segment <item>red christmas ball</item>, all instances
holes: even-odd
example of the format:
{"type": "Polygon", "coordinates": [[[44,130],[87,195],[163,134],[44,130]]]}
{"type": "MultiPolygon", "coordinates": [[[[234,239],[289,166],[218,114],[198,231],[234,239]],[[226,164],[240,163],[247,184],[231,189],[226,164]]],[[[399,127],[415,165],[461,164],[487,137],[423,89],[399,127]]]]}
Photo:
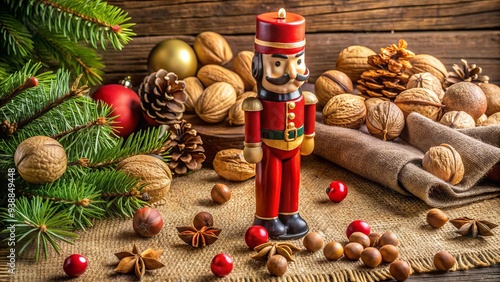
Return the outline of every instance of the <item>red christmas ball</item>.
{"type": "Polygon", "coordinates": [[[79,254],[72,254],[66,258],[63,265],[63,269],[66,274],[71,277],[77,277],[81,275],[86,271],[88,264],[87,258],[79,254]]]}
{"type": "Polygon", "coordinates": [[[137,127],[142,113],[140,97],[131,89],[119,84],[108,84],[100,87],[92,96],[93,100],[102,101],[111,107],[112,110],[111,117],[116,117],[114,120],[115,133],[121,137],[128,137],[137,127]]]}
{"type": "Polygon", "coordinates": [[[326,192],[330,200],[334,202],[340,202],[346,198],[348,192],[348,188],[346,184],[344,182],[337,180],[335,180],[331,182],[329,186],[326,190],[326,192]]]}
{"type": "Polygon", "coordinates": [[[219,277],[223,277],[226,276],[232,271],[233,267],[233,261],[231,257],[228,254],[224,253],[219,253],[212,259],[211,266],[211,270],[214,275],[219,277]]]}
{"type": "Polygon", "coordinates": [[[352,233],[357,232],[361,232],[367,235],[368,237],[369,233],[370,235],[371,229],[369,225],[366,221],[362,220],[354,220],[354,221],[350,223],[346,230],[346,234],[348,239],[352,233]]]}
{"type": "Polygon", "coordinates": [[[253,250],[256,246],[266,243],[269,239],[268,231],[262,226],[256,225],[255,225],[248,228],[245,234],[245,241],[248,247],[253,250]]]}

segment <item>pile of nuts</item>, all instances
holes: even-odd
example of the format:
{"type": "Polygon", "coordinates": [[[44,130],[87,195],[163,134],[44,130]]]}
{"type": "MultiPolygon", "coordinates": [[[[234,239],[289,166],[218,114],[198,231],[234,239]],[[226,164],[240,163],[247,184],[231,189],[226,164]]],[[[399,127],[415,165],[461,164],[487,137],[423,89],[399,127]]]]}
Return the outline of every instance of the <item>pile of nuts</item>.
{"type": "Polygon", "coordinates": [[[228,116],[230,125],[244,125],[244,113],[241,107],[244,98],[257,95],[255,92],[256,82],[252,75],[251,65],[252,65],[253,52],[249,51],[241,51],[233,58],[233,53],[230,46],[224,37],[217,33],[208,31],[198,34],[194,41],[193,48],[199,61],[203,65],[197,72],[196,76],[191,76],[184,79],[186,86],[185,91],[187,95],[186,112],[194,112],[204,121],[210,123],[217,123],[225,121],[228,116]],[[232,69],[225,67],[232,60],[232,69]]]}
{"type": "MultiPolygon", "coordinates": [[[[482,69],[474,64],[469,64],[462,59],[462,66],[454,65],[453,69],[455,73],[449,72],[439,59],[427,54],[417,54],[409,61],[413,67],[402,71],[410,76],[404,90],[393,99],[380,95],[382,97],[364,97],[352,87],[359,80],[363,78],[363,73],[375,68],[368,63],[370,57],[377,55],[374,51],[364,46],[349,46],[339,53],[336,63],[336,69],[324,72],[315,82],[315,93],[319,101],[318,105],[323,107],[323,122],[328,125],[359,129],[365,124],[370,134],[384,141],[389,141],[398,138],[405,126],[405,118],[412,112],[417,112],[430,119],[452,128],[459,129],[500,124],[500,87],[488,82],[488,77],[481,74],[482,69]]],[[[445,167],[424,165],[424,169],[438,177],[454,185],[459,183],[463,176],[463,170],[459,170],[453,175],[447,175],[462,165],[461,160],[449,161],[448,157],[460,157],[460,153],[448,145],[450,153],[434,154],[434,160],[427,159],[427,163],[452,164],[452,167],[445,167]]],[[[379,85],[380,89],[397,81],[386,80],[383,84],[379,85]]]]}

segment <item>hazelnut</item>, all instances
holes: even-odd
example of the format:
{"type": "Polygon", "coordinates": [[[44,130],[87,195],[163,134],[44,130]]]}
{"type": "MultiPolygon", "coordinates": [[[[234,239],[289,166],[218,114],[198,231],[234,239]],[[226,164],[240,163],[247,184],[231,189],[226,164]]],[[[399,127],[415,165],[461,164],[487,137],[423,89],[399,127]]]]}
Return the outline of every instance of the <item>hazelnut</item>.
{"type": "Polygon", "coordinates": [[[282,276],[287,270],[288,264],[287,260],[284,256],[278,254],[271,256],[268,260],[266,266],[270,274],[276,276],[282,276]]]}
{"type": "Polygon", "coordinates": [[[353,232],[349,237],[349,242],[356,242],[362,245],[364,249],[370,246],[370,238],[365,234],[361,232],[353,232]]]}
{"type": "Polygon", "coordinates": [[[410,266],[406,262],[402,260],[398,260],[391,263],[389,267],[389,271],[393,278],[397,280],[398,281],[405,281],[410,276],[412,271],[411,270],[410,266]]]}
{"type": "Polygon", "coordinates": [[[448,220],[449,219],[447,215],[441,210],[436,208],[432,208],[434,209],[429,210],[426,217],[427,222],[431,227],[435,228],[439,228],[443,226],[448,220]]]}
{"type": "Polygon", "coordinates": [[[381,264],[382,259],[382,256],[380,252],[377,248],[371,247],[366,247],[362,252],[360,257],[363,263],[367,266],[371,268],[374,268],[381,264]]]}
{"type": "Polygon", "coordinates": [[[363,253],[363,246],[360,244],[356,242],[349,242],[344,248],[344,254],[347,259],[352,260],[358,260],[361,256],[362,251],[363,253]]]}
{"type": "Polygon", "coordinates": [[[204,226],[209,226],[207,227],[213,226],[214,222],[213,220],[213,216],[209,213],[204,211],[197,213],[193,221],[193,225],[196,229],[200,229],[204,226]]]}
{"type": "Polygon", "coordinates": [[[211,196],[213,201],[219,204],[222,204],[226,202],[230,199],[231,195],[231,190],[225,184],[221,184],[219,183],[214,185],[211,191],[211,196]]]}
{"type": "Polygon", "coordinates": [[[316,232],[311,232],[305,236],[303,240],[303,244],[304,246],[308,251],[315,252],[323,248],[324,242],[322,235],[316,232]]]}
{"type": "Polygon", "coordinates": [[[389,263],[395,261],[399,254],[399,251],[397,247],[392,245],[383,245],[379,250],[382,256],[383,261],[389,263]]]}
{"type": "Polygon", "coordinates": [[[344,252],[344,250],[343,246],[339,242],[333,241],[325,245],[324,249],[323,250],[324,256],[329,260],[336,260],[342,257],[344,252]]]}
{"type": "Polygon", "coordinates": [[[456,263],[456,259],[449,253],[443,250],[435,254],[433,261],[436,268],[440,271],[447,271],[451,269],[456,263]]]}
{"type": "Polygon", "coordinates": [[[370,246],[373,247],[377,247],[379,245],[379,241],[381,236],[381,234],[377,232],[373,232],[368,235],[368,236],[370,239],[370,246]]]}
{"type": "Polygon", "coordinates": [[[385,234],[384,232],[380,238],[379,243],[380,246],[388,245],[388,244],[396,246],[399,244],[399,241],[396,234],[394,232],[390,231],[386,231],[385,234]]]}

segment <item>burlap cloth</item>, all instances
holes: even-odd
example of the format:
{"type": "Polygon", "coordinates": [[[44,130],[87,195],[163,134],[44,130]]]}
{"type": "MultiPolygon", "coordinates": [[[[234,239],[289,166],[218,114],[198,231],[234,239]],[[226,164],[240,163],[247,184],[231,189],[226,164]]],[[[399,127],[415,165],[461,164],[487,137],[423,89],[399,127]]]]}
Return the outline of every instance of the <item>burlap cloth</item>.
{"type": "MultiPolygon", "coordinates": [[[[248,249],[244,241],[244,233],[253,221],[254,205],[254,179],[239,183],[221,180],[212,169],[205,168],[192,174],[174,179],[165,204],[156,208],[163,214],[165,225],[160,234],[150,239],[138,238],[134,233],[131,219],[108,219],[97,221],[94,227],[84,232],[79,232],[80,237],[75,245],[63,245],[61,255],[52,254],[50,260],[36,263],[30,260],[17,260],[16,281],[50,281],[67,280],[62,268],[64,258],[73,253],[85,254],[89,261],[89,267],[85,274],[75,281],[136,281],[135,276],[113,273],[118,261],[113,253],[132,249],[134,242],[142,249],[148,248],[165,249],[160,259],[167,267],[145,273],[144,281],[343,281],[379,281],[389,278],[388,265],[384,264],[374,269],[367,268],[359,261],[349,261],[343,258],[337,261],[327,261],[321,251],[312,253],[305,250],[295,253],[296,262],[290,263],[287,273],[279,279],[268,274],[264,263],[255,261],[249,257],[255,252],[248,249]],[[187,245],[177,236],[176,227],[190,225],[195,214],[200,211],[207,211],[213,214],[216,226],[222,229],[219,240],[214,244],[203,249],[195,249],[187,245]],[[229,253],[234,260],[234,269],[230,275],[222,279],[214,277],[210,270],[211,259],[219,252],[229,253]],[[232,196],[229,202],[222,205],[213,204],[210,197],[210,190],[215,183],[226,183],[232,190],[232,196]]],[[[343,243],[347,241],[345,230],[348,224],[355,219],[364,219],[370,223],[373,231],[383,232],[390,229],[400,237],[400,258],[408,261],[416,272],[435,271],[431,260],[435,253],[444,249],[456,256],[457,264],[453,270],[461,270],[500,263],[500,230],[494,229],[495,236],[484,238],[463,237],[455,233],[456,228],[449,223],[437,230],[430,228],[425,221],[425,214],[431,208],[418,198],[401,194],[361,177],[318,156],[303,157],[301,199],[301,213],[308,222],[312,230],[323,234],[326,242],[336,240],[343,243]],[[346,182],[349,188],[349,194],[343,202],[337,204],[329,201],[325,189],[333,179],[340,179],[346,182]]],[[[499,223],[500,198],[496,197],[463,206],[444,209],[450,218],[467,216],[499,223]]],[[[375,163],[367,160],[367,170],[372,169],[375,163]]],[[[302,240],[293,240],[295,246],[302,246],[302,240]]]]}

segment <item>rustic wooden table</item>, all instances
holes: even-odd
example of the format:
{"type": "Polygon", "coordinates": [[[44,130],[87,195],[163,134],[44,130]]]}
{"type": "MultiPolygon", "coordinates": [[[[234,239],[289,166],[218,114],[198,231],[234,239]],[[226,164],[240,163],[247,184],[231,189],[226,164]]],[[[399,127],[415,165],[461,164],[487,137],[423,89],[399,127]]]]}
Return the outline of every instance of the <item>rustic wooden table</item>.
{"type": "MultiPolygon", "coordinates": [[[[407,281],[411,282],[424,281],[454,282],[461,281],[465,282],[484,281],[493,281],[497,282],[500,281],[500,263],[492,266],[483,268],[475,268],[465,271],[459,271],[444,273],[433,272],[429,273],[423,273],[413,274],[407,281]]],[[[396,281],[394,280],[385,280],[388,281],[396,281]]]]}

